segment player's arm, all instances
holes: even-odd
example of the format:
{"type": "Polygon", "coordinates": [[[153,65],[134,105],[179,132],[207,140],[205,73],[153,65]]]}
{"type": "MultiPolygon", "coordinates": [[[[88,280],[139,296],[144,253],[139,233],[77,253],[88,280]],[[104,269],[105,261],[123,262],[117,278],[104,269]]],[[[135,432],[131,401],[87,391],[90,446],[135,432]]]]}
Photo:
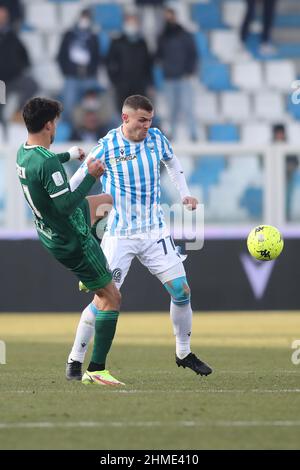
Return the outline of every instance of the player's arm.
{"type": "Polygon", "coordinates": [[[66,175],[59,160],[55,158],[51,158],[44,162],[42,173],[42,179],[44,187],[48,193],[58,211],[62,214],[67,216],[70,215],[87,195],[97,178],[103,174],[104,168],[102,164],[98,161],[92,161],[88,163],[88,169],[87,173],[75,191],[71,192],[66,175]]]}
{"type": "Polygon", "coordinates": [[[80,162],[81,161],[85,158],[85,154],[84,150],[76,146],[72,146],[67,152],[56,154],[56,155],[59,159],[61,163],[65,163],[71,160],[76,160],[77,158],[80,162]]]}
{"type": "Polygon", "coordinates": [[[198,200],[192,196],[188,187],[185,176],[184,171],[180,162],[174,153],[171,145],[167,138],[161,133],[162,142],[163,156],[162,160],[166,167],[171,180],[179,192],[182,200],[182,203],[187,206],[187,208],[191,210],[195,210],[198,203],[198,200]]]}
{"type": "Polygon", "coordinates": [[[93,160],[95,159],[103,162],[105,153],[104,151],[104,147],[102,143],[100,143],[100,144],[93,148],[88,155],[86,159],[76,172],[74,174],[71,178],[69,182],[71,190],[72,191],[74,191],[82,181],[87,173],[87,168],[88,162],[93,160]]]}

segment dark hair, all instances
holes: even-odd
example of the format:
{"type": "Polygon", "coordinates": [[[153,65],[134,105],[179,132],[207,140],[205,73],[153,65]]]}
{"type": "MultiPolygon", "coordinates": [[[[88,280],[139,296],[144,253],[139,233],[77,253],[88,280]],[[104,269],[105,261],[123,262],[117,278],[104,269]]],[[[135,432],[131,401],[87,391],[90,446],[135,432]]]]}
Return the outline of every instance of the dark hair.
{"type": "Polygon", "coordinates": [[[62,107],[61,103],[55,100],[48,99],[44,98],[36,97],[37,98],[30,99],[25,105],[23,109],[23,118],[27,129],[29,133],[37,133],[41,131],[44,127],[47,122],[52,121],[57,117],[59,117],[62,111],[62,107]]]}
{"type": "Polygon", "coordinates": [[[123,104],[124,107],[127,106],[135,110],[141,109],[150,112],[154,111],[153,110],[153,106],[151,102],[147,97],[140,95],[133,95],[126,98],[123,104]]]}

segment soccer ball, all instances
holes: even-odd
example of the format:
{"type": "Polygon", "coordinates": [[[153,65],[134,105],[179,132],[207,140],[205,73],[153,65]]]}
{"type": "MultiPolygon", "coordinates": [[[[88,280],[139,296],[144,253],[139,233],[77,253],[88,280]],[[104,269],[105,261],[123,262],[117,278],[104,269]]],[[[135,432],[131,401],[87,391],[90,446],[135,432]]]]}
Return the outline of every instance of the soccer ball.
{"type": "Polygon", "coordinates": [[[249,234],[247,240],[247,246],[249,251],[252,256],[258,260],[267,261],[274,260],[279,256],[282,251],[284,244],[281,234],[278,229],[272,226],[267,225],[263,225],[254,228],[249,234]]]}

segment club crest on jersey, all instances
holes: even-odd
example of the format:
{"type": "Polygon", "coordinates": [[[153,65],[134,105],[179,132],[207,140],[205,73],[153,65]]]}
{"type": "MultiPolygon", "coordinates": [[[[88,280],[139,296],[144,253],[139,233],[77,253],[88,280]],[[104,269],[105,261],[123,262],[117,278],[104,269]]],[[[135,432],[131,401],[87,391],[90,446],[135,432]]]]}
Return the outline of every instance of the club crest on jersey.
{"type": "Polygon", "coordinates": [[[122,271],[121,268],[115,268],[112,273],[112,275],[114,282],[119,283],[121,280],[122,275],[122,271]]]}

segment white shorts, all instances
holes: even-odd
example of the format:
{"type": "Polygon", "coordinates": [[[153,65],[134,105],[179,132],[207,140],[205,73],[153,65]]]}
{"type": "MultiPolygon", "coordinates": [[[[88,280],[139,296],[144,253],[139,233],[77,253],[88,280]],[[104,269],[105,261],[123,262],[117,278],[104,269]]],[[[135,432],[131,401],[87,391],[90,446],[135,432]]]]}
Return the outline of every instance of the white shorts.
{"type": "Polygon", "coordinates": [[[137,238],[137,236],[131,237],[121,237],[111,236],[106,232],[102,240],[101,247],[107,259],[110,268],[113,274],[113,278],[118,287],[120,288],[129,270],[132,260],[136,257],[154,275],[164,284],[169,281],[186,275],[181,256],[176,249],[172,237],[166,232],[159,238],[137,238]]]}

